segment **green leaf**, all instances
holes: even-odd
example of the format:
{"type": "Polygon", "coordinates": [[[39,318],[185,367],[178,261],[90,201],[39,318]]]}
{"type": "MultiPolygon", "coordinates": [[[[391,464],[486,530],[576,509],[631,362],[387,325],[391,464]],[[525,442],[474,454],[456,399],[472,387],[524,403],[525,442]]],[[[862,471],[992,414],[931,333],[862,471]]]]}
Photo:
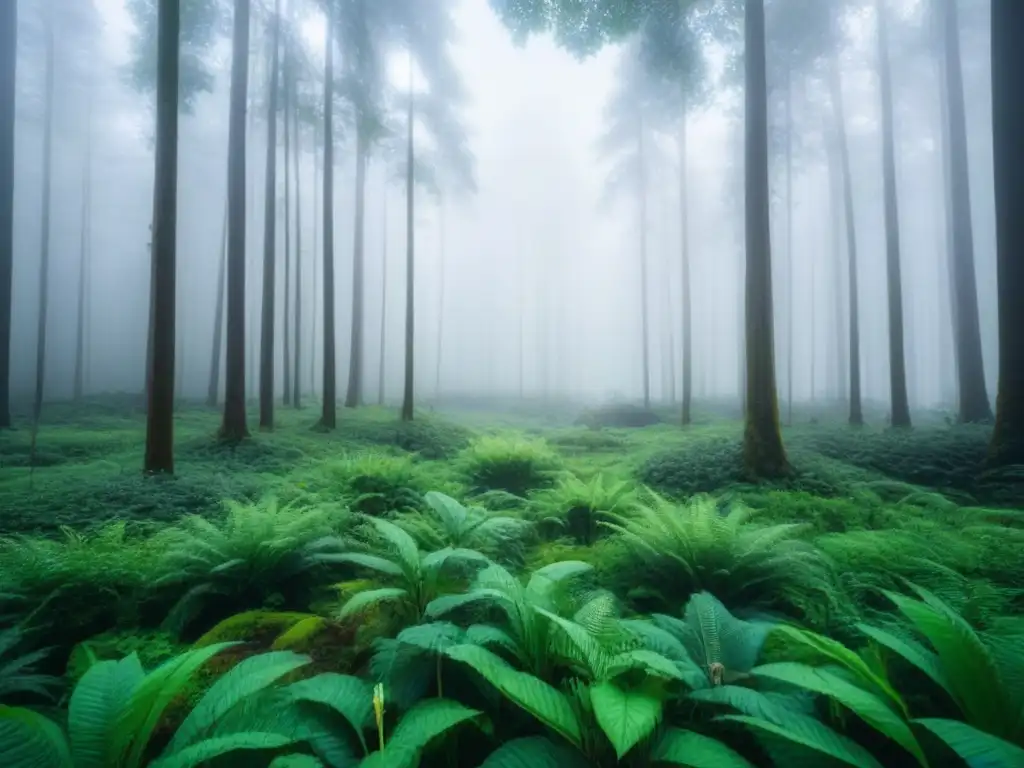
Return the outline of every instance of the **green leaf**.
{"type": "Polygon", "coordinates": [[[504,595],[496,589],[476,588],[469,592],[457,594],[445,595],[436,598],[429,603],[425,610],[425,618],[434,619],[469,604],[485,601],[502,599],[504,595]]]}
{"type": "Polygon", "coordinates": [[[858,629],[876,642],[897,654],[924,673],[951,696],[954,702],[957,698],[951,687],[938,655],[918,643],[898,636],[882,629],[865,624],[857,624],[858,629]]]}
{"type": "Polygon", "coordinates": [[[168,704],[174,699],[196,671],[212,657],[223,650],[239,643],[227,642],[190,650],[169,660],[147,675],[136,688],[119,719],[113,735],[112,753],[120,758],[126,768],[140,766],[144,752],[154,730],[168,704]]]}
{"type": "Polygon", "coordinates": [[[401,576],[403,572],[400,566],[394,562],[383,557],[371,554],[351,552],[332,556],[331,562],[353,564],[389,576],[401,576]]]}
{"type": "Polygon", "coordinates": [[[788,718],[783,726],[758,718],[741,715],[724,715],[715,719],[741,723],[759,731],[776,736],[832,758],[844,764],[858,768],[884,768],[869,752],[855,742],[835,732],[812,718],[800,715],[794,715],[788,718]]]}
{"type": "Polygon", "coordinates": [[[891,592],[884,592],[928,640],[936,650],[957,702],[963,711],[968,723],[998,736],[1012,736],[1017,714],[1011,706],[993,659],[985,645],[967,622],[947,607],[943,609],[891,592]]]}
{"type": "Polygon", "coordinates": [[[606,678],[610,680],[632,670],[641,670],[650,675],[667,679],[685,681],[686,679],[678,664],[653,651],[642,649],[638,649],[618,654],[611,659],[605,673],[606,678]]]}
{"type": "Polygon", "coordinates": [[[756,676],[767,677],[810,690],[829,697],[851,710],[871,726],[900,745],[911,754],[922,767],[928,764],[921,747],[906,721],[886,704],[883,699],[847,681],[826,669],[818,669],[805,664],[789,662],[782,662],[755,667],[750,673],[756,676]]]}
{"type": "Polygon", "coordinates": [[[527,590],[541,594],[546,594],[556,584],[567,579],[593,570],[593,566],[583,561],[566,560],[549,564],[534,571],[527,585],[527,590]]]}
{"type": "Polygon", "coordinates": [[[624,690],[612,682],[603,682],[591,687],[590,695],[594,713],[598,723],[616,750],[617,756],[621,759],[639,742],[651,734],[657,725],[662,715],[663,703],[659,698],[641,690],[624,690]]]}
{"type": "Polygon", "coordinates": [[[422,564],[425,569],[440,569],[450,560],[462,560],[472,562],[485,563],[490,562],[488,558],[478,551],[464,548],[457,548],[448,547],[435,551],[425,555],[422,560],[422,564]]]}
{"type": "Polygon", "coordinates": [[[373,690],[371,684],[364,680],[352,676],[333,673],[322,673],[314,677],[291,684],[284,689],[286,695],[293,701],[308,701],[328,707],[341,715],[350,725],[362,746],[364,754],[369,750],[363,732],[373,723],[373,690]]]}
{"type": "Polygon", "coordinates": [[[420,551],[415,541],[410,534],[394,523],[378,518],[371,518],[370,522],[376,529],[379,535],[393,547],[401,561],[401,567],[406,576],[410,578],[420,570],[420,551]]]}
{"type": "Polygon", "coordinates": [[[947,744],[971,768],[1008,768],[1012,766],[1024,766],[1024,749],[1018,746],[959,721],[943,719],[922,718],[912,721],[926,728],[947,744]]]}
{"type": "Polygon", "coordinates": [[[564,744],[556,743],[546,737],[535,736],[520,738],[507,742],[489,755],[479,768],[589,768],[590,764],[581,753],[564,744]]]}
{"type": "Polygon", "coordinates": [[[676,728],[669,728],[657,742],[652,751],[650,758],[653,762],[660,762],[692,768],[754,768],[753,764],[724,744],[714,739],[697,733],[676,728]]]}
{"type": "Polygon", "coordinates": [[[446,655],[471,667],[513,703],[526,711],[547,727],[564,737],[575,746],[580,747],[582,742],[580,723],[568,698],[558,690],[534,676],[514,669],[496,655],[479,646],[467,645],[458,645],[447,650],[446,655]]]}
{"type": "Polygon", "coordinates": [[[401,718],[382,752],[374,752],[361,764],[361,768],[416,768],[420,755],[430,742],[460,724],[481,714],[478,710],[470,709],[454,701],[443,699],[432,699],[416,705],[401,718]]]}
{"type": "Polygon", "coordinates": [[[272,750],[287,746],[296,740],[290,737],[271,733],[239,733],[207,739],[187,747],[166,757],[159,758],[150,764],[150,768],[193,768],[221,756],[240,750],[272,750]]]}
{"type": "Polygon", "coordinates": [[[288,755],[278,756],[271,761],[269,768],[325,768],[324,763],[317,758],[309,755],[301,754],[288,755]]]}
{"type": "Polygon", "coordinates": [[[89,668],[79,681],[71,695],[68,708],[68,733],[72,754],[76,768],[105,768],[109,763],[108,748],[119,718],[145,674],[135,653],[119,661],[99,661],[89,668]]]}
{"type": "Polygon", "coordinates": [[[271,651],[244,660],[235,666],[213,684],[180,725],[168,747],[168,753],[179,751],[203,738],[218,719],[244,699],[268,687],[285,675],[310,662],[310,658],[290,651],[271,651]]]}
{"type": "Polygon", "coordinates": [[[774,631],[783,634],[788,638],[808,647],[841,665],[866,682],[875,687],[895,704],[905,716],[909,717],[908,708],[900,695],[885,678],[880,676],[856,653],[837,641],[809,631],[783,625],[775,627],[774,631]]]}
{"type": "Polygon", "coordinates": [[[345,619],[377,604],[384,602],[398,600],[408,596],[407,590],[395,587],[385,587],[361,591],[352,596],[340,609],[337,614],[337,619],[345,619]]]}
{"type": "Polygon", "coordinates": [[[31,710],[0,705],[0,765],[4,768],[73,768],[74,764],[67,741],[59,726],[47,718],[31,710]]]}

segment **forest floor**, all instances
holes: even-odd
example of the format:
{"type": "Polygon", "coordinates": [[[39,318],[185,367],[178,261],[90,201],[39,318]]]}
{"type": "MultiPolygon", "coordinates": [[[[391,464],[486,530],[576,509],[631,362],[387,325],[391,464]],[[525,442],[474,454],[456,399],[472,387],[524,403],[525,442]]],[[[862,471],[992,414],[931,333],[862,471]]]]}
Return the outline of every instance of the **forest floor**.
{"type": "Polygon", "coordinates": [[[849,427],[826,408],[798,408],[783,438],[796,473],[782,483],[756,484],[744,480],[740,460],[741,425],[726,405],[698,413],[694,426],[680,428],[673,408],[656,408],[660,422],[644,427],[600,426],[622,420],[615,409],[580,425],[573,407],[471,405],[418,412],[415,422],[401,424],[392,408],[339,409],[338,430],[328,434],[313,429],[319,407],[277,408],[275,431],[254,433],[235,448],[214,441],[220,413],[200,406],[182,406],[176,416],[176,477],[143,477],[141,469],[145,423],[137,398],[108,397],[48,407],[39,430],[34,469],[29,467],[30,430],[0,432],[0,618],[59,629],[59,651],[48,671],[76,675],[77,644],[87,639],[109,657],[137,650],[147,665],[160,661],[243,610],[319,611],[339,604],[322,578],[290,588],[295,568],[280,565],[326,532],[347,536],[352,512],[395,520],[431,514],[424,496],[433,490],[505,520],[525,521],[533,533],[505,539],[491,556],[522,572],[567,559],[591,563],[599,579],[632,613],[679,612],[691,594],[706,589],[730,607],[778,612],[844,642],[853,642],[857,623],[886,609],[883,590],[905,591],[909,582],[926,585],[980,630],[1024,611],[1024,479],[1021,469],[985,472],[989,427],[948,425],[941,414],[924,414],[912,431],[849,427]],[[198,603],[169,634],[166,617],[177,615],[184,596],[198,603]],[[625,531],[633,531],[658,551],[638,554],[625,531]],[[229,502],[256,513],[232,517],[229,502]]]}

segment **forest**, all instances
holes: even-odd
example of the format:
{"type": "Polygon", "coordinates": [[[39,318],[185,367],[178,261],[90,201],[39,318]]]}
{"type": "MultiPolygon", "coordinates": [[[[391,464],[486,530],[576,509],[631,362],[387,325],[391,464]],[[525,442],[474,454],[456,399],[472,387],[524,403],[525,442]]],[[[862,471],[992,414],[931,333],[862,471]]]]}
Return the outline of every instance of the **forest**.
{"type": "Polygon", "coordinates": [[[0,0],[0,768],[658,768],[1024,768],[1024,302],[1024,16],[1023,0],[0,0]]]}

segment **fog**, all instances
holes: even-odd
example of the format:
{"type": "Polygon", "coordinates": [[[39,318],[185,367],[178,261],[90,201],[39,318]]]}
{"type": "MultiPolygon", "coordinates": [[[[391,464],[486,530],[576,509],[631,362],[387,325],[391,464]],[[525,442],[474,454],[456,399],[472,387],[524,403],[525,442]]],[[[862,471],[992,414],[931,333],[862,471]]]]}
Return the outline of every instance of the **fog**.
{"type": "MultiPolygon", "coordinates": [[[[451,15],[458,32],[449,49],[466,93],[459,114],[472,152],[474,189],[447,183],[442,159],[437,170],[440,192],[416,187],[416,391],[422,402],[458,395],[556,396],[590,401],[643,396],[643,295],[640,240],[645,229],[651,398],[671,402],[679,396],[683,313],[679,163],[675,128],[651,127],[645,166],[646,224],[640,222],[636,189],[615,187],[615,161],[601,149],[626,59],[637,54],[630,40],[580,60],[543,35],[518,44],[485,0],[451,0],[451,15]]],[[[72,395],[82,263],[85,268],[85,392],[142,392],[145,375],[153,186],[154,94],[134,86],[130,75],[138,33],[129,0],[56,0],[55,93],[45,398],[58,401],[72,395]]],[[[784,153],[787,124],[777,55],[769,42],[773,272],[779,401],[839,399],[846,388],[846,263],[823,130],[831,117],[824,67],[812,61],[793,72],[793,198],[787,198],[784,153]],[[786,205],[794,213],[789,242],[786,205]]],[[[955,407],[956,377],[951,326],[939,74],[924,0],[888,0],[908,388],[912,408],[955,407]]],[[[708,96],[689,111],[686,215],[692,291],[694,400],[737,397],[741,369],[743,220],[742,96],[729,43],[715,41],[706,51],[708,96]]],[[[180,116],[178,239],[177,397],[202,400],[208,386],[225,215],[231,12],[203,54],[214,79],[180,116]]],[[[873,4],[845,2],[839,50],[851,159],[859,265],[862,384],[865,399],[887,404],[890,392],[880,103],[873,4]]],[[[17,94],[12,399],[28,402],[35,382],[43,205],[45,48],[42,15],[49,0],[20,0],[17,94]]],[[[377,151],[370,155],[366,201],[364,332],[365,400],[376,401],[384,295],[384,393],[393,404],[402,397],[405,308],[405,183],[394,167],[404,151],[400,134],[397,160],[377,151]]],[[[996,385],[996,291],[987,2],[959,0],[976,277],[986,381],[991,398],[996,385]]],[[[246,386],[257,392],[266,143],[267,3],[254,0],[247,169],[246,386]]],[[[319,133],[312,121],[302,123],[300,140],[301,389],[316,394],[321,388],[321,242],[319,133]]],[[[336,158],[334,223],[338,378],[348,380],[355,196],[354,139],[342,116],[336,158]]],[[[314,102],[322,91],[323,19],[313,0],[287,0],[284,14],[296,14],[309,70],[298,71],[300,85],[314,102]]],[[[401,118],[405,57],[395,54],[385,72],[401,118]]],[[[284,208],[279,204],[277,308],[284,308],[284,208]]],[[[277,318],[276,374],[282,387],[283,322],[277,318]]],[[[284,200],[284,150],[279,151],[277,199],[284,200]]],[[[423,131],[416,141],[430,157],[432,139],[423,131]]]]}

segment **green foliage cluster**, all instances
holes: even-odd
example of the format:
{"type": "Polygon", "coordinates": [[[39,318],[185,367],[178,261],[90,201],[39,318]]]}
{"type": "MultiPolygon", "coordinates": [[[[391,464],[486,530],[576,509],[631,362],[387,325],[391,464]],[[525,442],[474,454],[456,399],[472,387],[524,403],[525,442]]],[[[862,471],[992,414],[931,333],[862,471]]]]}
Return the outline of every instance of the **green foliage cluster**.
{"type": "Polygon", "coordinates": [[[498,435],[488,435],[476,438],[458,457],[457,465],[467,480],[469,485],[479,491],[498,490],[524,497],[528,492],[551,484],[562,463],[559,456],[543,439],[498,435]]]}
{"type": "MultiPolygon", "coordinates": [[[[559,428],[477,438],[444,463],[373,440],[321,435],[288,423],[241,456],[203,445],[209,419],[186,409],[182,417],[186,467],[222,464],[250,476],[258,497],[153,521],[61,530],[46,539],[13,533],[0,541],[0,616],[17,634],[0,635],[0,762],[5,766],[244,765],[248,766],[457,765],[508,768],[525,764],[580,766],[1016,765],[1024,747],[1020,730],[1024,591],[1024,521],[1019,510],[975,502],[949,478],[920,473],[921,486],[881,473],[870,451],[905,451],[905,435],[882,433],[848,438],[866,452],[815,449],[832,431],[795,428],[790,444],[800,474],[787,484],[748,485],[714,464],[737,436],[715,424],[681,431],[657,426],[634,432],[559,428]],[[66,666],[66,716],[51,708],[66,666]],[[657,467],[665,469],[658,493],[645,487],[657,467]],[[613,438],[589,445],[581,434],[613,438]]],[[[35,492],[46,483],[71,484],[101,469],[84,439],[60,449],[66,460],[34,471],[35,492]]],[[[131,455],[114,435],[103,438],[118,463],[131,455]]],[[[345,415],[372,435],[379,415],[345,415]]],[[[7,465],[0,483],[26,480],[25,467],[7,465]]],[[[115,410],[96,416],[97,426],[123,417],[115,410]]],[[[939,464],[936,472],[957,475],[959,464],[939,464]]],[[[148,484],[157,496],[178,480],[148,484]]],[[[47,425],[44,438],[66,430],[47,425]]]]}

